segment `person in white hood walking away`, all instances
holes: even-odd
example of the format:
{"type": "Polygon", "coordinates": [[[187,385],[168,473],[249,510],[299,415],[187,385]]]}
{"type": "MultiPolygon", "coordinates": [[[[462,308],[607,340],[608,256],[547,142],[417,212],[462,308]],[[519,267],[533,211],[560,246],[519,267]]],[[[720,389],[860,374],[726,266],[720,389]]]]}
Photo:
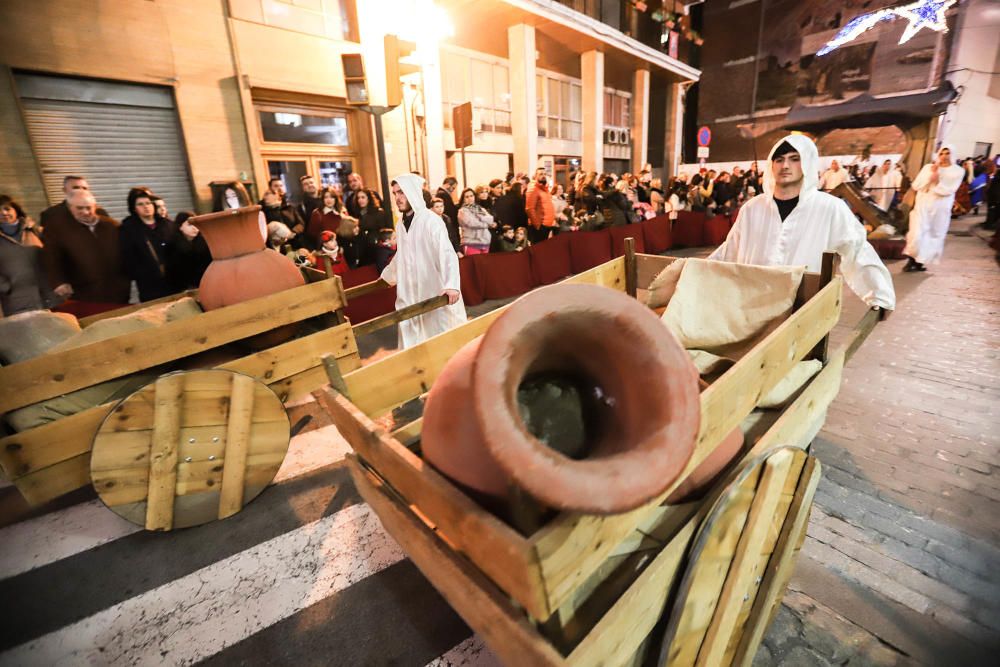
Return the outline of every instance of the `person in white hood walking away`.
{"type": "Polygon", "coordinates": [[[395,178],[391,184],[392,196],[402,217],[396,229],[397,245],[396,253],[381,274],[382,280],[397,287],[396,310],[439,295],[448,296],[448,305],[402,322],[398,325],[400,349],[405,349],[466,322],[467,318],[462,298],[458,259],[449,238],[444,221],[425,205],[422,190],[424,179],[414,174],[404,174],[395,178]]]}
{"type": "Polygon", "coordinates": [[[818,151],[812,140],[802,135],[790,135],[776,142],[769,155],[769,167],[764,169],[763,193],[749,200],[740,210],[738,217],[725,242],[714,251],[707,259],[768,266],[778,265],[805,266],[808,271],[820,272],[823,252],[837,252],[841,258],[841,271],[847,284],[870,308],[882,309],[884,318],[895,306],[895,295],[891,275],[867,240],[864,228],[856,219],[845,202],[836,197],[818,190],[818,151]]]}
{"type": "Polygon", "coordinates": [[[909,226],[904,253],[910,258],[903,271],[926,271],[926,264],[938,263],[942,255],[946,236],[950,224],[951,214],[956,192],[965,176],[965,171],[953,163],[951,146],[943,145],[938,150],[935,162],[925,165],[911,184],[916,193],[915,204],[909,216],[909,226]]]}

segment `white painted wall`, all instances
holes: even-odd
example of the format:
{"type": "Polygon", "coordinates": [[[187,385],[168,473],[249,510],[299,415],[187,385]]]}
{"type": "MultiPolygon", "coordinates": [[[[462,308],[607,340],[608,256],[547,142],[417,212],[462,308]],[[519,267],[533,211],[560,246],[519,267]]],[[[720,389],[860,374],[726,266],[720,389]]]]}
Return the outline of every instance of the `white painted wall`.
{"type": "Polygon", "coordinates": [[[958,157],[971,156],[976,142],[993,143],[992,154],[1000,153],[1000,98],[989,96],[988,91],[992,82],[995,94],[1000,96],[1000,74],[995,73],[1000,67],[1000,3],[995,0],[968,0],[959,21],[955,45],[947,71],[969,68],[954,72],[947,77],[962,92],[959,101],[952,105],[943,119],[938,134],[938,140],[953,144],[958,157]]]}

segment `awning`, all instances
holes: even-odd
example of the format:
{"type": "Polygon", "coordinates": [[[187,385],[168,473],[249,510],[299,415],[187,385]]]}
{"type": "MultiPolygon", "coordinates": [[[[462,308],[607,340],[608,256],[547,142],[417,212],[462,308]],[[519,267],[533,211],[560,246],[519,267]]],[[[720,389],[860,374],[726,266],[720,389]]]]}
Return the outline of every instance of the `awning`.
{"type": "Polygon", "coordinates": [[[836,129],[847,129],[899,125],[912,125],[943,113],[951,102],[957,98],[957,93],[949,81],[936,88],[925,92],[902,95],[875,97],[868,94],[861,94],[843,103],[828,105],[795,105],[787,114],[784,124],[785,128],[816,133],[836,129]]]}
{"type": "Polygon", "coordinates": [[[888,126],[895,125],[906,128],[943,113],[947,106],[959,96],[949,81],[930,91],[901,95],[874,97],[866,93],[841,103],[822,105],[797,105],[792,107],[784,118],[767,119],[739,125],[741,135],[747,138],[754,138],[778,129],[795,130],[819,134],[832,130],[888,126]]]}

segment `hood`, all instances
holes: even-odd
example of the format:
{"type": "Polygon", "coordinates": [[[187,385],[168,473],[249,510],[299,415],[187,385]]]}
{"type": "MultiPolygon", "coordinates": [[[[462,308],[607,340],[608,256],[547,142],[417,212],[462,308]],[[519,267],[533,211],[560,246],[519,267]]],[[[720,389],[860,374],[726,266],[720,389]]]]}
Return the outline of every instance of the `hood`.
{"type": "Polygon", "coordinates": [[[940,159],[939,157],[941,150],[946,149],[950,150],[950,162],[952,166],[958,165],[958,161],[954,145],[949,143],[942,143],[937,149],[934,155],[934,162],[940,165],[940,159]]]}
{"type": "Polygon", "coordinates": [[[410,206],[416,214],[422,211],[427,210],[423,195],[423,187],[425,179],[415,174],[409,173],[404,173],[392,179],[399,187],[406,196],[410,206]]]}
{"type": "Polygon", "coordinates": [[[819,178],[818,172],[819,166],[819,160],[818,151],[814,142],[805,135],[797,134],[791,134],[779,140],[772,147],[767,157],[768,162],[762,170],[763,182],[763,193],[772,197],[775,190],[775,181],[771,165],[772,156],[780,145],[786,141],[794,147],[801,157],[801,163],[804,177],[800,196],[800,201],[817,190],[819,178]]]}

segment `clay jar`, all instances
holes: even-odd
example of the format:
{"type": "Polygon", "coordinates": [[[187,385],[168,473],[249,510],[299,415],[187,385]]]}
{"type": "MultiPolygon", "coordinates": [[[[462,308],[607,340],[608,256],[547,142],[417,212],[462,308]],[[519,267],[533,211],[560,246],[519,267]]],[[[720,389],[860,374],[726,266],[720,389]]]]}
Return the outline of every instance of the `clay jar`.
{"type": "MultiPolygon", "coordinates": [[[[266,230],[259,205],[244,208],[197,216],[188,220],[203,234],[213,258],[200,282],[198,298],[204,310],[208,311],[304,285],[304,278],[292,260],[264,246],[266,230]]],[[[259,349],[283,342],[294,334],[297,325],[288,325],[246,340],[249,346],[259,349]]]]}
{"type": "Polygon", "coordinates": [[[624,293],[598,286],[569,284],[548,287],[527,294],[505,310],[482,337],[467,344],[450,361],[432,387],[425,406],[422,439],[423,456],[439,470],[468,489],[499,498],[505,497],[512,483],[549,507],[599,514],[620,513],[642,505],[663,492],[679,476],[692,454],[700,420],[698,374],[687,353],[650,310],[624,293]],[[521,417],[517,394],[525,380],[545,375],[575,377],[600,404],[587,410],[590,423],[586,453],[577,459],[563,455],[534,436],[521,417]]]}

